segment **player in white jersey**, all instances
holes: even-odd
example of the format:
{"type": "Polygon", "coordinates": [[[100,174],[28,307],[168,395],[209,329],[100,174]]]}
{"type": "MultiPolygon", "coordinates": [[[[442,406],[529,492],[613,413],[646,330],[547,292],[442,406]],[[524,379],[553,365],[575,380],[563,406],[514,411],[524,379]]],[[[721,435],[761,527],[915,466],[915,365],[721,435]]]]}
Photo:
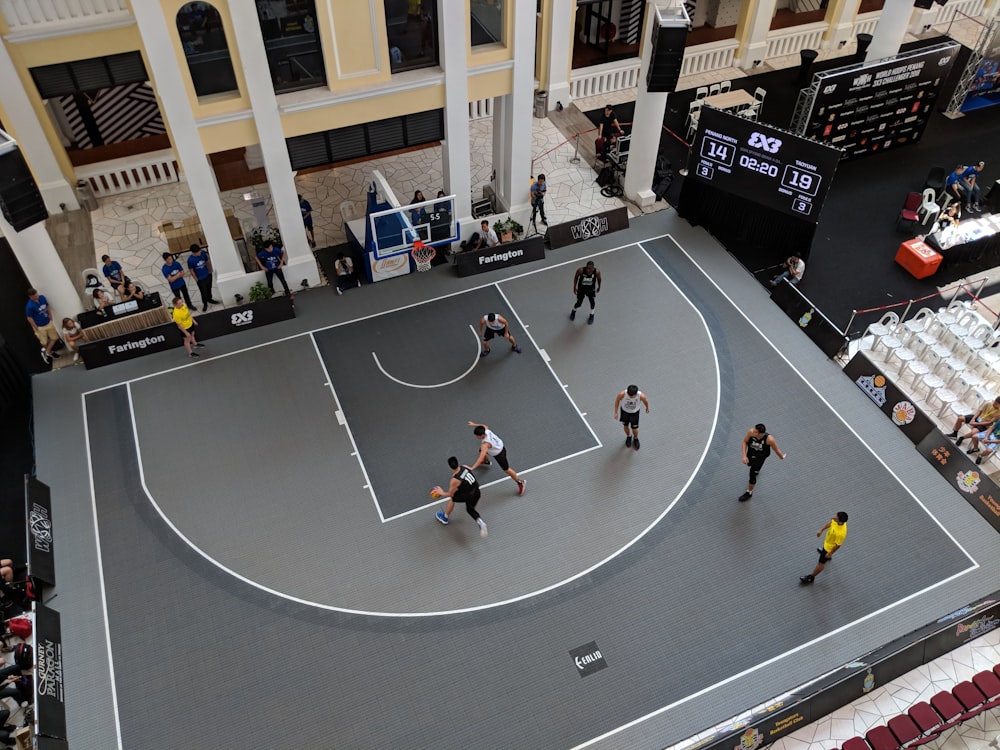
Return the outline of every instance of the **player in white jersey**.
{"type": "Polygon", "coordinates": [[[474,427],[473,434],[480,442],[480,451],[477,459],[469,468],[474,469],[482,465],[490,465],[490,457],[494,458],[502,470],[518,484],[518,495],[523,495],[525,487],[525,483],[509,465],[505,446],[503,440],[489,429],[487,425],[469,421],[468,425],[474,427]]]}
{"type": "Polygon", "coordinates": [[[479,322],[479,330],[483,348],[480,356],[485,358],[490,352],[490,347],[489,342],[493,337],[505,338],[511,345],[511,350],[517,353],[521,353],[522,349],[517,345],[515,340],[509,331],[507,320],[501,315],[494,313],[489,313],[481,318],[479,322]]]}
{"type": "Polygon", "coordinates": [[[650,410],[648,400],[644,393],[640,391],[636,385],[630,385],[618,394],[614,406],[614,418],[619,419],[623,426],[626,437],[625,446],[639,450],[640,446],[638,429],[639,421],[640,405],[644,405],[647,415],[650,410]]]}

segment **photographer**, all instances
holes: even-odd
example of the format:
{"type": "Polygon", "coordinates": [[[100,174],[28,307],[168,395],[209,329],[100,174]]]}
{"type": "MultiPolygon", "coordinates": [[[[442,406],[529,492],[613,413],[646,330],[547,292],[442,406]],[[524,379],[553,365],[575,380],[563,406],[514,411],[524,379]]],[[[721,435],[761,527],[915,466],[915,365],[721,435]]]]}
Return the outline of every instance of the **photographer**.
{"type": "Polygon", "coordinates": [[[536,181],[531,185],[530,192],[532,209],[531,218],[531,224],[535,223],[536,214],[540,214],[542,223],[547,226],[548,224],[544,204],[544,199],[547,188],[545,174],[539,174],[536,181]]]}
{"type": "Polygon", "coordinates": [[[784,270],[770,281],[770,287],[776,287],[782,280],[787,279],[789,283],[794,285],[798,284],[801,279],[805,269],[805,262],[798,257],[794,255],[788,258],[783,265],[784,270]]]}

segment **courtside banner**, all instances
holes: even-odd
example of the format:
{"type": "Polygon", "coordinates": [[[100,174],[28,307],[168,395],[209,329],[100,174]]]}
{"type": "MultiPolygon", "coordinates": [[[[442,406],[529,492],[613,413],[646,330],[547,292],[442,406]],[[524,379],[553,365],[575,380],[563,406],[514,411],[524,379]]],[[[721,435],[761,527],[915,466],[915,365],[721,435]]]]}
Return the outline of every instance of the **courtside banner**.
{"type": "Polygon", "coordinates": [[[56,582],[53,544],[54,546],[50,488],[33,477],[25,475],[25,497],[28,539],[27,550],[27,560],[29,573],[36,579],[49,586],[55,586],[56,582]]]}
{"type": "Polygon", "coordinates": [[[63,656],[60,617],[59,613],[37,603],[34,609],[34,628],[33,633],[36,664],[34,673],[35,681],[37,722],[40,735],[66,740],[66,722],[63,671],[63,656]]]}
{"type": "Polygon", "coordinates": [[[289,296],[285,295],[236,307],[228,308],[201,315],[196,318],[197,322],[196,334],[199,340],[214,338],[243,330],[254,328],[295,318],[293,301],[289,296]]]}
{"type": "Polygon", "coordinates": [[[182,346],[182,337],[175,323],[166,323],[154,327],[93,342],[79,345],[79,350],[87,369],[105,366],[132,359],[149,354],[176,348],[182,346]]]}
{"type": "Polygon", "coordinates": [[[1000,488],[987,474],[985,466],[977,465],[965,452],[964,447],[956,447],[955,443],[935,428],[917,447],[918,452],[934,465],[942,476],[1000,533],[1000,488]]]}
{"type": "Polygon", "coordinates": [[[881,410],[916,446],[935,428],[932,420],[876,366],[860,351],[848,362],[843,371],[881,410]]]}
{"type": "Polygon", "coordinates": [[[462,277],[486,272],[544,259],[544,239],[537,235],[528,238],[479,250],[461,252],[454,256],[457,275],[462,277]]]}
{"type": "Polygon", "coordinates": [[[624,207],[614,209],[594,214],[583,218],[550,226],[546,234],[550,248],[554,249],[591,239],[613,232],[629,228],[628,210],[624,207]]]}

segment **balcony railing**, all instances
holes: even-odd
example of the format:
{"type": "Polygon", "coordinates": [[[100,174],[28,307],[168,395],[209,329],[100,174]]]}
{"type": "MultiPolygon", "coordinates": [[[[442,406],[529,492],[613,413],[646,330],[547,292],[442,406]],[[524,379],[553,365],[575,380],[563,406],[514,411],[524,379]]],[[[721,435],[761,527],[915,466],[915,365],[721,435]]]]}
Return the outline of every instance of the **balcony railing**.
{"type": "Polygon", "coordinates": [[[829,26],[825,21],[802,25],[768,33],[766,59],[796,54],[803,49],[819,50],[821,48],[823,35],[829,26]]]}
{"type": "Polygon", "coordinates": [[[9,30],[7,40],[12,41],[27,41],[40,38],[51,37],[123,26],[134,22],[127,0],[0,0],[0,11],[9,30]]]}
{"type": "Polygon", "coordinates": [[[172,150],[167,149],[98,163],[80,167],[75,170],[77,180],[86,181],[98,198],[180,181],[177,163],[172,150]]]}

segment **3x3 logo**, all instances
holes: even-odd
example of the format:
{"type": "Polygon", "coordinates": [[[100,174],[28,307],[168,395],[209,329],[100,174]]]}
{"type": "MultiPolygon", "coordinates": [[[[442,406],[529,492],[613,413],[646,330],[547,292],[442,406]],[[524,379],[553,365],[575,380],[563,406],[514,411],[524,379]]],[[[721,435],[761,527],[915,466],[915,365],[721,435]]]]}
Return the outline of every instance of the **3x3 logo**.
{"type": "Polygon", "coordinates": [[[769,153],[777,153],[782,144],[782,140],[777,138],[770,138],[758,132],[754,132],[749,136],[748,145],[752,147],[757,147],[769,153]]]}
{"type": "Polygon", "coordinates": [[[231,315],[231,324],[234,326],[242,326],[252,324],[254,315],[253,310],[243,310],[245,311],[236,312],[231,315]]]}

